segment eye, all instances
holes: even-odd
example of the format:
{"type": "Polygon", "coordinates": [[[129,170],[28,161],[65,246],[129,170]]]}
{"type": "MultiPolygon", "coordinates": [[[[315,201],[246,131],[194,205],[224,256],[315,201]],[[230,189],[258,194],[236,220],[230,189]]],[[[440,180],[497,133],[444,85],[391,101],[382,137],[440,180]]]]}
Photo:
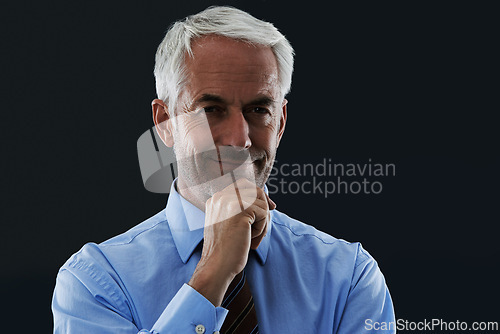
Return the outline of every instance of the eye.
{"type": "Polygon", "coordinates": [[[218,106],[207,106],[201,109],[205,111],[205,113],[210,113],[222,111],[222,108],[218,106]]]}
{"type": "Polygon", "coordinates": [[[269,113],[269,110],[265,108],[261,107],[254,107],[250,109],[250,112],[258,114],[264,114],[269,113]]]}

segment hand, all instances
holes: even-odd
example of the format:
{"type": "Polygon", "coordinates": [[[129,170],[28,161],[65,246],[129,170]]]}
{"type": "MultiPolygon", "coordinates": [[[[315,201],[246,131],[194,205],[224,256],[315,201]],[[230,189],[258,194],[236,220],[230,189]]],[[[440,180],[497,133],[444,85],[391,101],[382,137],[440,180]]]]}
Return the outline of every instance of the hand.
{"type": "Polygon", "coordinates": [[[189,284],[208,299],[216,306],[220,305],[225,292],[234,277],[243,270],[247,262],[249,250],[257,248],[265,235],[270,217],[270,210],[274,209],[276,205],[261,188],[245,179],[240,179],[212,196],[205,204],[206,212],[203,249],[201,258],[191,279],[189,284]]]}

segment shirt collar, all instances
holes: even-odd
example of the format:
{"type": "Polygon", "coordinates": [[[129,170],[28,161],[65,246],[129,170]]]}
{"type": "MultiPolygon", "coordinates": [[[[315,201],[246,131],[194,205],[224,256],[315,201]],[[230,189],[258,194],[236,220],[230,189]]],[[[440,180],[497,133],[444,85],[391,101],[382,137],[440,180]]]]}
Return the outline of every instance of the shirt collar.
{"type": "MultiPolygon", "coordinates": [[[[177,250],[183,262],[186,263],[196,248],[203,239],[203,231],[205,219],[205,213],[181,196],[177,191],[175,185],[175,179],[171,187],[165,212],[168,224],[177,250]]],[[[272,221],[273,211],[271,211],[271,219],[268,225],[267,234],[262,240],[259,246],[255,252],[262,265],[265,265],[270,244],[270,238],[272,227],[272,221]]],[[[268,192],[266,185],[264,191],[268,192]]]]}

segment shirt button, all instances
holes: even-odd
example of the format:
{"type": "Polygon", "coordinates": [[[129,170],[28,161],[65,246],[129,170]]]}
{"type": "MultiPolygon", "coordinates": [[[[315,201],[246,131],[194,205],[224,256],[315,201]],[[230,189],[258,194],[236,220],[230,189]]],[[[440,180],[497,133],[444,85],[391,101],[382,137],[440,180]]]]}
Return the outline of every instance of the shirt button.
{"type": "Polygon", "coordinates": [[[216,331],[212,334],[220,334],[220,332],[218,331],[216,331]]]}
{"type": "Polygon", "coordinates": [[[195,330],[197,334],[201,334],[205,333],[205,327],[202,325],[200,324],[196,326],[195,330]]]}

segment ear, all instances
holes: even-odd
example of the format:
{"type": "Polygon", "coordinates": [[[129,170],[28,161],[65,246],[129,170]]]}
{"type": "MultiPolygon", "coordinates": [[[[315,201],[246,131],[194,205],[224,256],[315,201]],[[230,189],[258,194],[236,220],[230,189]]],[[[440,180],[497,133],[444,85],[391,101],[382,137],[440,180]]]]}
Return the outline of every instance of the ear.
{"type": "Polygon", "coordinates": [[[169,115],[168,108],[163,100],[158,99],[154,99],[152,102],[153,122],[154,120],[156,130],[159,136],[162,140],[165,145],[169,147],[172,147],[174,143],[173,141],[171,120],[169,115]]]}
{"type": "Polygon", "coordinates": [[[281,112],[279,128],[277,136],[277,146],[279,146],[280,141],[284,132],[287,118],[287,105],[288,101],[285,99],[284,98],[282,104],[281,108],[281,112]]]}

